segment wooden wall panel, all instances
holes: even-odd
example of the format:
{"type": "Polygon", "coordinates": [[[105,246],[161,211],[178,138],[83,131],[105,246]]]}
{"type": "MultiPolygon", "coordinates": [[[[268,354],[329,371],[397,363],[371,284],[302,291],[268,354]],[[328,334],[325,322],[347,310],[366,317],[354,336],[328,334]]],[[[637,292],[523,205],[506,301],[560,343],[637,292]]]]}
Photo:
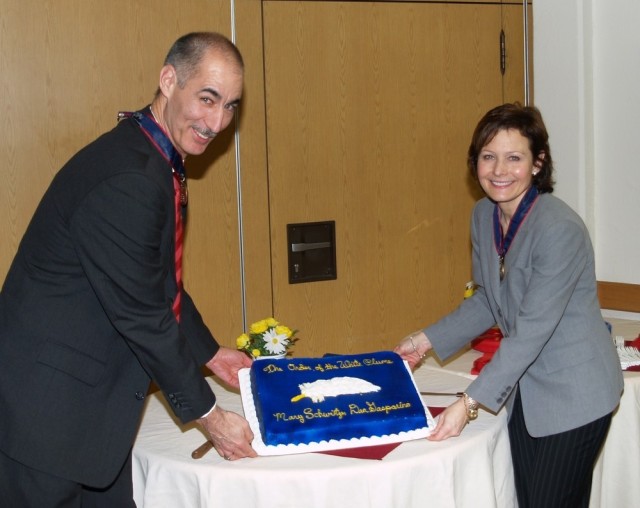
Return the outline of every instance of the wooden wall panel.
{"type": "Polygon", "coordinates": [[[239,149],[240,153],[242,184],[244,278],[246,290],[246,308],[247,324],[272,315],[273,309],[271,279],[271,244],[269,222],[269,202],[266,147],[267,139],[265,112],[264,68],[262,22],[262,0],[245,0],[235,3],[235,14],[237,38],[236,43],[242,52],[245,63],[245,88],[241,110],[239,149]]]}
{"type": "Polygon", "coordinates": [[[602,281],[598,281],[598,293],[601,307],[605,309],[640,313],[640,285],[634,284],[621,283],[602,281]]]}
{"type": "MultiPolygon", "coordinates": [[[[494,63],[474,61],[470,70],[458,65],[458,54],[469,53],[475,59],[497,51],[484,23],[454,15],[435,21],[421,17],[419,4],[399,2],[376,5],[366,20],[358,16],[358,2],[264,2],[265,7],[287,3],[300,17],[292,32],[264,32],[268,45],[263,49],[263,1],[249,0],[235,3],[237,41],[247,64],[245,93],[240,113],[238,147],[230,130],[220,137],[204,157],[188,161],[191,197],[185,264],[186,284],[218,339],[228,346],[243,328],[235,165],[235,148],[241,155],[246,301],[249,322],[273,313],[297,328],[312,347],[299,353],[323,352],[323,338],[334,337],[334,346],[350,351],[392,343],[398,335],[456,304],[468,275],[468,236],[455,234],[456,228],[465,228],[474,194],[463,167],[470,129],[485,106],[477,92],[490,90],[492,101],[501,98],[502,88],[487,80],[494,63]],[[319,220],[338,217],[339,281],[286,290],[284,223],[301,220],[319,220]],[[274,61],[263,58],[265,48],[285,74],[280,117],[270,122],[284,122],[285,146],[292,145],[292,175],[268,174],[264,73],[272,72],[274,61]],[[304,10],[333,3],[339,14],[317,24],[304,10]],[[307,44],[327,45],[330,53],[308,47],[290,49],[288,44],[303,40],[308,29],[307,44]],[[456,208],[439,208],[438,195],[455,195],[456,208]],[[304,73],[296,78],[291,96],[287,80],[297,68],[299,63],[304,73]],[[441,143],[433,139],[444,130],[453,134],[441,143]],[[373,49],[373,59],[361,59],[359,51],[373,49]],[[317,125],[309,110],[329,125],[329,129],[317,125]],[[325,193],[327,182],[338,187],[338,193],[325,193]],[[269,185],[277,185],[284,194],[269,193],[269,185]],[[492,47],[474,43],[486,36],[492,47]],[[325,70],[337,64],[339,72],[325,70]],[[272,212],[277,218],[270,230],[272,212]],[[406,318],[394,318],[399,310],[406,318]],[[468,96],[471,103],[457,100],[468,96]]],[[[231,35],[231,7],[228,0],[193,0],[181,3],[164,0],[45,0],[35,3],[12,0],[0,0],[0,156],[6,161],[0,172],[4,185],[0,187],[0,281],[4,277],[30,216],[55,172],[79,148],[114,125],[117,110],[138,108],[151,100],[162,60],[173,39],[190,30],[216,30],[231,35]]],[[[277,28],[267,11],[267,28],[277,28]]],[[[518,6],[511,18],[517,28],[518,6]]]]}
{"type": "MultiPolygon", "coordinates": [[[[43,0],[36,2],[0,0],[0,157],[3,161],[0,173],[3,184],[0,189],[0,281],[4,277],[32,213],[54,174],[68,158],[89,141],[115,125],[117,111],[125,109],[136,109],[150,102],[157,86],[158,74],[167,51],[177,37],[193,30],[216,30],[231,35],[230,5],[228,0],[191,0],[184,2],[165,0],[43,0]]],[[[215,334],[223,342],[231,343],[242,328],[240,296],[233,126],[217,139],[204,157],[187,161],[190,183],[189,218],[185,256],[185,282],[215,334]]]]}
{"type": "Polygon", "coordinates": [[[525,34],[523,3],[509,2],[504,2],[502,13],[506,36],[506,70],[504,78],[504,102],[511,102],[518,101],[524,104],[525,74],[524,39],[528,34],[528,59],[529,91],[529,104],[534,104],[533,73],[533,11],[531,1],[527,6],[527,13],[528,33],[525,34]]]}
{"type": "MultiPolygon", "coordinates": [[[[522,88],[517,78],[503,81],[499,71],[499,35],[505,7],[498,5],[265,1],[264,6],[265,64],[274,309],[279,318],[302,330],[295,354],[316,355],[326,352],[355,352],[392,347],[407,332],[425,325],[455,307],[461,299],[465,283],[470,279],[469,221],[471,208],[480,194],[466,172],[465,157],[472,130],[483,112],[509,98],[522,100],[522,88]],[[333,281],[289,285],[287,275],[286,223],[336,220],[338,279],[333,281]]],[[[510,24],[518,16],[504,18],[510,24]]]]}

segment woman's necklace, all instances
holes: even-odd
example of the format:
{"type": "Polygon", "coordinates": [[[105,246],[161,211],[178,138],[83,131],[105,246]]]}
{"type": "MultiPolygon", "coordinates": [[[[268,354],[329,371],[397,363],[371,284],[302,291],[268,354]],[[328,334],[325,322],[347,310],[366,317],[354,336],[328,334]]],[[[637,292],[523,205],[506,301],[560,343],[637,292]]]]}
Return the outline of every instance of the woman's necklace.
{"type": "Polygon", "coordinates": [[[538,196],[538,192],[536,186],[531,186],[522,199],[517,208],[515,213],[511,219],[505,235],[502,234],[502,228],[500,224],[500,212],[498,204],[495,204],[493,217],[494,233],[494,243],[498,256],[500,281],[504,280],[506,274],[505,259],[507,253],[521,225],[527,216],[538,196]]]}

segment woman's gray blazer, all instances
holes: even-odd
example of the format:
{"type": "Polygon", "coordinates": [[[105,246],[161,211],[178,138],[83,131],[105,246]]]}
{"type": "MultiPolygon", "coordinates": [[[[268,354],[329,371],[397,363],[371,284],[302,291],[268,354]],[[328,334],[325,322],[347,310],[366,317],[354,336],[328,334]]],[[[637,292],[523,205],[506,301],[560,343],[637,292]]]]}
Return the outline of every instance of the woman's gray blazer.
{"type": "Polygon", "coordinates": [[[438,356],[444,360],[491,326],[498,324],[504,336],[498,351],[466,391],[488,409],[496,413],[506,402],[509,409],[516,389],[520,390],[525,420],[529,433],[535,437],[551,435],[579,427],[613,411],[619,402],[623,385],[620,364],[610,335],[602,317],[598,301],[593,250],[587,229],[578,215],[560,200],[549,194],[541,194],[514,239],[505,259],[506,275],[501,283],[499,276],[498,254],[494,245],[492,216],[495,204],[485,197],[476,204],[472,217],[473,275],[478,288],[474,296],[466,300],[453,312],[425,330],[438,356]]]}

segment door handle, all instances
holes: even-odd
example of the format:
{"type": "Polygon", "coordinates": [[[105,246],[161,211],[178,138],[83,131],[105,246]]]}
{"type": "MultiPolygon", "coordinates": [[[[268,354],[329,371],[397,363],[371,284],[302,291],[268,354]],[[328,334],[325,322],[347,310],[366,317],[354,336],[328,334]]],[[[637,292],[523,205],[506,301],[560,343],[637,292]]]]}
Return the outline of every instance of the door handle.
{"type": "Polygon", "coordinates": [[[327,248],[331,247],[331,242],[319,242],[315,243],[291,243],[291,252],[301,252],[311,250],[327,248]]]}

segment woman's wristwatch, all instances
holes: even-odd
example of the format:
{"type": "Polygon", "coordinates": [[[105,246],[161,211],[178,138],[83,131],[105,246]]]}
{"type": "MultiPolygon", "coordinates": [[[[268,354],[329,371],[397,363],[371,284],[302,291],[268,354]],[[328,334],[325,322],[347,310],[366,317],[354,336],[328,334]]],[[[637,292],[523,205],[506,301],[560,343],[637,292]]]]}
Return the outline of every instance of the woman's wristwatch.
{"type": "Polygon", "coordinates": [[[467,421],[471,421],[475,420],[478,416],[478,409],[479,405],[477,401],[476,401],[467,394],[463,392],[463,399],[466,410],[467,421]]]}

